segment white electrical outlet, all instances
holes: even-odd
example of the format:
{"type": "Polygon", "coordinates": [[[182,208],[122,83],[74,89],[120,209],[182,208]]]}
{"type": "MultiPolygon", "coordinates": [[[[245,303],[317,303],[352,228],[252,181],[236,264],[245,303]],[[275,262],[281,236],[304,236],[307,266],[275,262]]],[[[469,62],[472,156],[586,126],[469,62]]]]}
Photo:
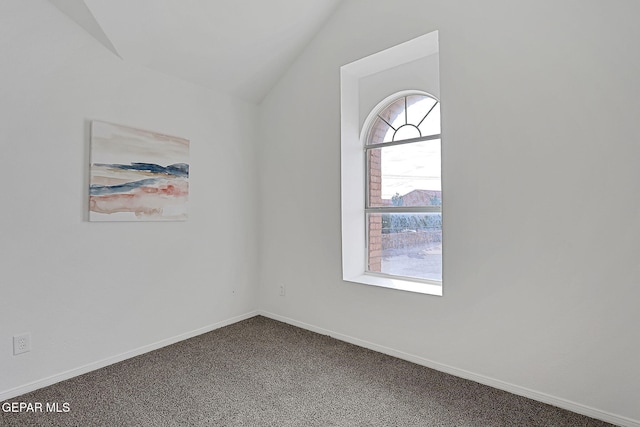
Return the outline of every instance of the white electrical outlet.
{"type": "Polygon", "coordinates": [[[280,284],[279,287],[279,295],[281,296],[285,296],[285,286],[284,284],[280,284]]]}
{"type": "Polygon", "coordinates": [[[13,343],[14,355],[16,355],[28,352],[31,350],[31,337],[29,333],[24,333],[26,334],[17,335],[13,337],[13,343]]]}

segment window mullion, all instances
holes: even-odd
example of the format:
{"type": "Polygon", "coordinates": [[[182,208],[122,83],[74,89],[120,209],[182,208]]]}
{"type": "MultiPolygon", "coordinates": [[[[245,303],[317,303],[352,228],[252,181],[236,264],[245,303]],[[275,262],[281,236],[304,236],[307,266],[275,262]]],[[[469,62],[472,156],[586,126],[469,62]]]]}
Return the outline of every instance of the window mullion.
{"type": "Polygon", "coordinates": [[[442,212],[442,206],[401,206],[395,207],[385,206],[383,207],[365,207],[365,212],[368,213],[434,213],[432,212],[438,213],[442,212]]]}
{"type": "Polygon", "coordinates": [[[403,140],[386,142],[368,145],[364,145],[364,150],[387,147],[419,142],[433,140],[441,139],[441,134],[431,135],[422,137],[403,140]]]}

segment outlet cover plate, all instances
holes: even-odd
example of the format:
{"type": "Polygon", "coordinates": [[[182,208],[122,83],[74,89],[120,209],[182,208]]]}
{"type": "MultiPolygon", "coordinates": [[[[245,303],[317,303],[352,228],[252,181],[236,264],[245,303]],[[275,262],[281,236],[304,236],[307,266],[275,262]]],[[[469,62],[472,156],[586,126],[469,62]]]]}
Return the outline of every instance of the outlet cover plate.
{"type": "Polygon", "coordinates": [[[17,355],[31,351],[31,337],[29,333],[17,335],[13,337],[13,343],[14,355],[17,355]]]}

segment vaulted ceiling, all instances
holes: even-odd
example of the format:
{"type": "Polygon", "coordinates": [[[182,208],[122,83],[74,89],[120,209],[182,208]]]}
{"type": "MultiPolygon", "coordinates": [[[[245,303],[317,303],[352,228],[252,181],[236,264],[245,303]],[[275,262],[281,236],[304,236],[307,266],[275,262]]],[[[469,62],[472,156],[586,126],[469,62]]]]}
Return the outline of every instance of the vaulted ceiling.
{"type": "Polygon", "coordinates": [[[342,0],[232,0],[48,0],[77,23],[107,48],[124,60],[213,89],[221,90],[254,102],[260,102],[329,17],[342,0]]]}

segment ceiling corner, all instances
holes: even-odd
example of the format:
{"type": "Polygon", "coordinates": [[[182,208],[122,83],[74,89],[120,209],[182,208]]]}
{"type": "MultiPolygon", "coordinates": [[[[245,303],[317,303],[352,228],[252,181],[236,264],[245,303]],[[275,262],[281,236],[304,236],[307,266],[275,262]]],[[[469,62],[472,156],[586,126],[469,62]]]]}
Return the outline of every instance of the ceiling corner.
{"type": "Polygon", "coordinates": [[[122,59],[122,57],[117,50],[109,38],[103,30],[88,7],[83,0],[49,0],[54,6],[80,26],[105,47],[117,56],[122,59]]]}

